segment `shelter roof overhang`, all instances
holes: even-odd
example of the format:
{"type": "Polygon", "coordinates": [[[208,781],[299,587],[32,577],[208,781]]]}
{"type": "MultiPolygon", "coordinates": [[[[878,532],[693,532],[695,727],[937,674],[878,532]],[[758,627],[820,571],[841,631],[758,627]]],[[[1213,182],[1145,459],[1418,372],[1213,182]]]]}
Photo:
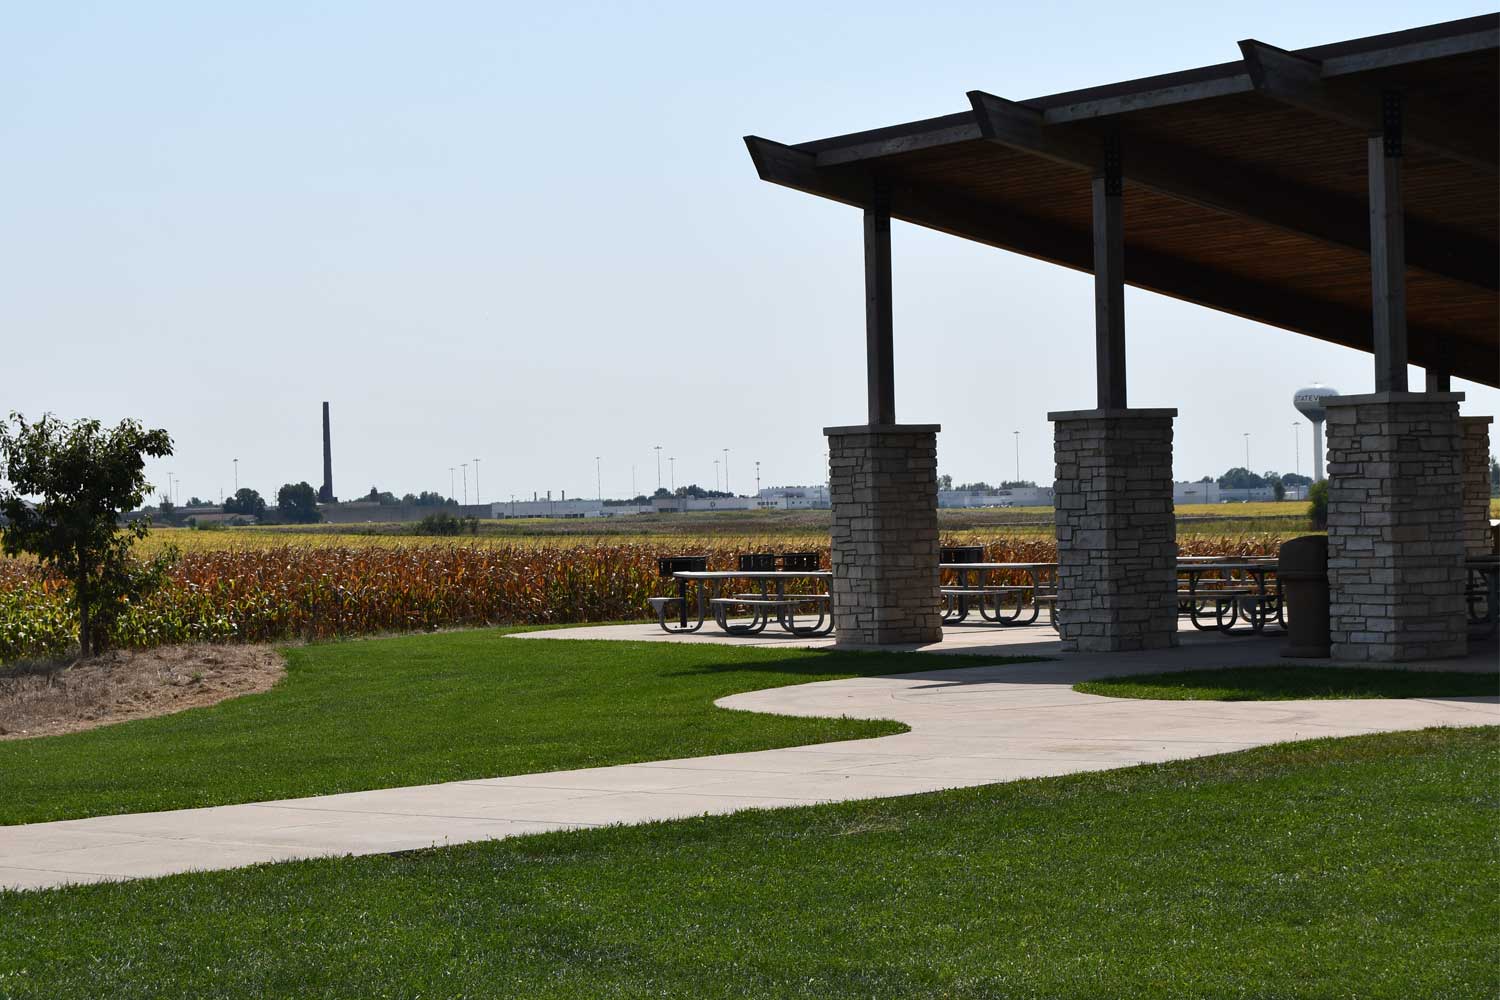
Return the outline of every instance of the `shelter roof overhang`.
{"type": "Polygon", "coordinates": [[[1489,15],[1291,51],[1253,40],[1240,41],[1240,60],[1018,102],[972,90],[967,111],[789,146],[752,135],[745,140],[761,179],[855,206],[887,204],[893,218],[1083,271],[1093,271],[1091,183],[1106,147],[1118,150],[1124,182],[1125,283],[1340,345],[1373,350],[1367,138],[1381,133],[1383,108],[1399,93],[1402,111],[1406,304],[1410,362],[1485,384],[1500,386],[1500,188],[1497,184],[1500,102],[1500,15],[1489,15]]]}

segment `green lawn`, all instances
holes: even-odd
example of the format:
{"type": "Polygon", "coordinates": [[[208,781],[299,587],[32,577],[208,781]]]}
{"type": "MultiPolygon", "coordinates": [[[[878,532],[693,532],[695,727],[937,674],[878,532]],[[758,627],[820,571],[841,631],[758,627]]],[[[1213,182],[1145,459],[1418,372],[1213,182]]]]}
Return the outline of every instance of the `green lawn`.
{"type": "Polygon", "coordinates": [[[1233,701],[1333,699],[1474,697],[1500,695],[1500,680],[1495,673],[1297,666],[1280,665],[1152,674],[1106,678],[1075,684],[1073,690],[1091,694],[1137,699],[1233,701]]]}
{"type": "Polygon", "coordinates": [[[0,995],[9,998],[330,997],[1001,998],[1231,997],[1492,998],[1500,991],[1500,890],[1495,853],[1497,730],[1437,730],[1289,744],[1184,762],[901,798],[539,836],[394,856],[321,860],[142,882],[0,895],[0,995]]]}
{"type": "Polygon", "coordinates": [[[716,709],[713,700],[733,693],[824,679],[960,667],[975,661],[928,655],[761,649],[717,645],[509,639],[497,629],[326,644],[288,649],[288,676],[272,691],[196,710],[68,735],[0,743],[0,824],[181,808],[770,748],[885,735],[906,730],[898,722],[770,716],[716,709]]]}

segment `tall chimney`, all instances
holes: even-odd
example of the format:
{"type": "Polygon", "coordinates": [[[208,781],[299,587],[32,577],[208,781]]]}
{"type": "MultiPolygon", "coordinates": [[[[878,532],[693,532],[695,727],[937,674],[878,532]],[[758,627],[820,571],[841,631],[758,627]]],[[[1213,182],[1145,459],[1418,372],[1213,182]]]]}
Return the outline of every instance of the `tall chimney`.
{"type": "Polygon", "coordinates": [[[330,410],[328,401],[323,401],[322,406],[323,432],[323,485],[319,491],[318,498],[321,503],[334,503],[336,499],[333,493],[331,449],[330,418],[330,410]]]}

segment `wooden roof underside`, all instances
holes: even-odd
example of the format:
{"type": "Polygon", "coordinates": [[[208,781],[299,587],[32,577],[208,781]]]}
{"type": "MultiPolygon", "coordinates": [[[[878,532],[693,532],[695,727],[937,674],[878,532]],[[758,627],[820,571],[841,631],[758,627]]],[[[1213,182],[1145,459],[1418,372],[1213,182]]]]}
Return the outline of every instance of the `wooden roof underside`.
{"type": "Polygon", "coordinates": [[[894,218],[1091,273],[1091,183],[1107,135],[1118,139],[1124,166],[1125,279],[1128,284],[1345,346],[1372,351],[1368,212],[1366,195],[1367,137],[1380,126],[1381,93],[1398,89],[1406,103],[1403,171],[1410,361],[1484,384],[1500,385],[1500,192],[1496,161],[1500,112],[1500,14],[1289,52],[1247,40],[1241,61],[1020,102],[972,91],[970,111],[797,145],[745,138],[762,179],[860,207],[887,197],[894,218]]]}

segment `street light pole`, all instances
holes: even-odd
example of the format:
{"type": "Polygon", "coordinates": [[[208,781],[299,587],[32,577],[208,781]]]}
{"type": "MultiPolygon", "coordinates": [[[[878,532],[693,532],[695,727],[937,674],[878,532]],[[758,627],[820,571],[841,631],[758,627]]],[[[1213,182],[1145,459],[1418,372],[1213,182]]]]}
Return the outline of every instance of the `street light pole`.
{"type": "Polygon", "coordinates": [[[715,492],[723,492],[720,487],[720,460],[716,458],[713,462],[715,474],[715,492]]]}
{"type": "Polygon", "coordinates": [[[473,460],[476,470],[475,485],[475,504],[478,505],[481,503],[480,495],[479,476],[479,467],[480,459],[476,457],[473,460]]]}
{"type": "Polygon", "coordinates": [[[1250,436],[1249,432],[1245,432],[1243,435],[1245,443],[1245,467],[1248,473],[1250,470],[1250,436]]]}
{"type": "Polygon", "coordinates": [[[453,499],[453,495],[456,491],[456,467],[450,467],[450,489],[449,500],[453,499]]]}
{"type": "Polygon", "coordinates": [[[596,494],[602,503],[602,470],[601,457],[596,455],[596,494]]]}
{"type": "Polygon", "coordinates": [[[660,490],[662,486],[661,456],[662,446],[658,445],[653,447],[656,454],[657,489],[660,490]]]}
{"type": "Polygon", "coordinates": [[[675,496],[675,457],[669,457],[670,488],[675,496]]]}
{"type": "Polygon", "coordinates": [[[467,468],[468,462],[461,463],[463,487],[462,498],[462,505],[466,507],[468,503],[467,484],[467,468]]]}
{"type": "Polygon", "coordinates": [[[1015,444],[1015,479],[1018,485],[1021,480],[1019,458],[1019,430],[1015,430],[1013,433],[1015,444]]]}
{"type": "Polygon", "coordinates": [[[723,448],[724,462],[724,482],[723,491],[730,494],[729,473],[729,448],[723,448]]]}
{"type": "Polygon", "coordinates": [[[761,460],[755,460],[755,474],[756,494],[759,495],[761,478],[760,473],[761,460]]]}
{"type": "Polygon", "coordinates": [[[238,484],[238,459],[237,457],[233,459],[234,469],[234,486],[236,495],[239,489],[238,484]]]}

